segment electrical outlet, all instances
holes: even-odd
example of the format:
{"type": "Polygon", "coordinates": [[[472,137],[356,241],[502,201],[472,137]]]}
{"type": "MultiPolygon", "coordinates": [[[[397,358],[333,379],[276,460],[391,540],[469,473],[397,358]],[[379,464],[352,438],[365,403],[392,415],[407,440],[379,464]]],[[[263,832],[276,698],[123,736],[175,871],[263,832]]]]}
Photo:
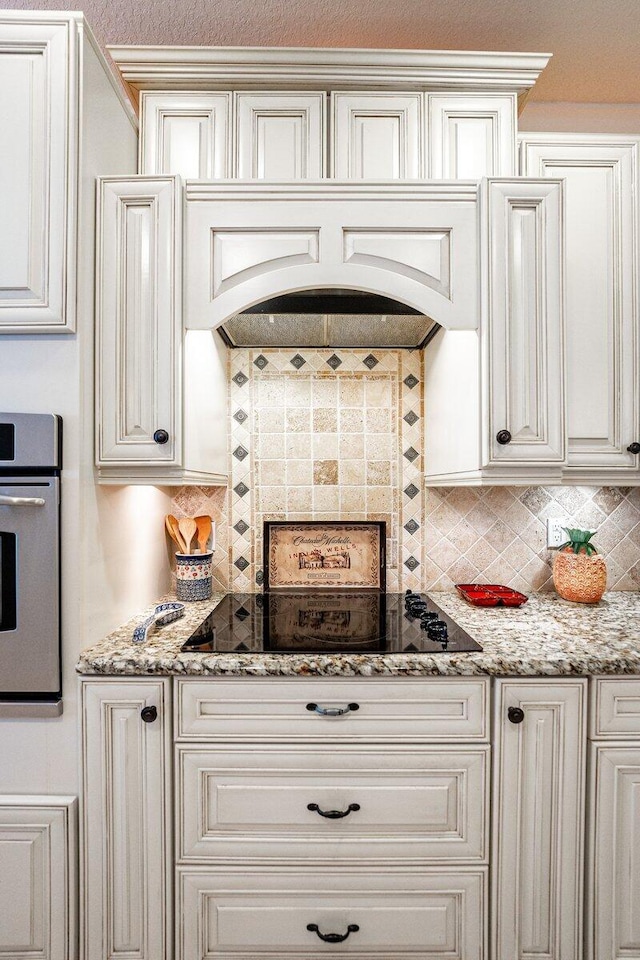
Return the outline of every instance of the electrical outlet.
{"type": "Polygon", "coordinates": [[[547,518],[547,548],[554,548],[559,547],[562,543],[566,542],[567,538],[565,527],[569,526],[569,522],[565,520],[564,521],[557,518],[547,518]]]}

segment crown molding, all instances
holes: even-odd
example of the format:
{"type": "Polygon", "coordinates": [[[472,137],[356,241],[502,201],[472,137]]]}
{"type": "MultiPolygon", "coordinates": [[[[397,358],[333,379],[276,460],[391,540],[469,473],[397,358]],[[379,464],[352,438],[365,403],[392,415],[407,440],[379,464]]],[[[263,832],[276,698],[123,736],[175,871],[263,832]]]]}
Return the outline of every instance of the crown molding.
{"type": "MultiPolygon", "coordinates": [[[[381,199],[392,200],[430,201],[476,203],[478,198],[479,181],[426,181],[409,180],[400,182],[380,181],[361,181],[324,180],[291,182],[281,181],[253,181],[225,180],[209,181],[187,180],[185,186],[185,200],[190,201],[233,201],[250,199],[254,201],[283,200],[318,200],[343,202],[349,200],[376,201],[381,199]]],[[[550,182],[545,179],[539,182],[546,184],[550,182]]]]}
{"type": "Polygon", "coordinates": [[[446,90],[511,92],[522,95],[532,88],[552,54],[495,52],[351,49],[330,48],[149,46],[114,45],[107,48],[126,83],[135,90],[300,89],[446,90]]]}

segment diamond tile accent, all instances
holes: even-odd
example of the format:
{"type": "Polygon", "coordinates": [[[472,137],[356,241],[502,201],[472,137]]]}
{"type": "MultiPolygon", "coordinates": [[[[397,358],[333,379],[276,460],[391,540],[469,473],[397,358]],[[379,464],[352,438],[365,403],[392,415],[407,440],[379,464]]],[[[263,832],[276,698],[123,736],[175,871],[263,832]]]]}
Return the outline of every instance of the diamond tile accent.
{"type": "Polygon", "coordinates": [[[240,482],[233,488],[237,495],[242,498],[249,492],[249,488],[244,482],[240,482]]]}
{"type": "Polygon", "coordinates": [[[414,411],[410,410],[403,418],[406,423],[410,426],[413,426],[419,419],[418,415],[414,411]]]}
{"type": "Polygon", "coordinates": [[[245,558],[241,556],[235,561],[234,565],[242,572],[249,566],[249,562],[245,558]]]}
{"type": "Polygon", "coordinates": [[[240,444],[233,452],[233,456],[237,458],[241,462],[249,455],[249,451],[240,444]]]}
{"type": "Polygon", "coordinates": [[[233,417],[239,424],[243,424],[248,419],[248,415],[243,409],[239,409],[233,414],[233,417]]]}
{"type": "Polygon", "coordinates": [[[412,556],[411,556],[404,561],[405,566],[412,572],[416,570],[419,565],[419,561],[412,556]]]}
{"type": "Polygon", "coordinates": [[[403,454],[408,461],[412,463],[419,457],[419,453],[411,445],[403,454]]]}
{"type": "Polygon", "coordinates": [[[415,534],[419,528],[419,524],[412,518],[404,525],[404,529],[411,535],[415,534]]]}
{"type": "Polygon", "coordinates": [[[335,370],[341,365],[343,361],[334,353],[333,355],[326,360],[326,362],[331,368],[335,370]]]}
{"type": "Polygon", "coordinates": [[[237,532],[238,534],[243,535],[250,529],[248,524],[244,520],[240,519],[233,527],[237,532]]]}
{"type": "Polygon", "coordinates": [[[295,368],[299,370],[303,366],[305,365],[306,361],[300,354],[296,354],[293,358],[291,358],[290,362],[295,368]]]}
{"type": "Polygon", "coordinates": [[[244,386],[249,380],[248,376],[241,371],[240,371],[232,378],[234,383],[239,387],[244,386]]]}
{"type": "Polygon", "coordinates": [[[259,370],[263,370],[267,366],[269,361],[267,359],[264,355],[261,354],[253,361],[255,365],[259,370]]]}
{"type": "Polygon", "coordinates": [[[256,584],[261,585],[264,583],[264,573],[262,570],[258,570],[255,577],[256,584]]]}
{"type": "Polygon", "coordinates": [[[418,488],[412,483],[404,489],[404,493],[411,499],[415,498],[420,492],[418,488]]]}
{"type": "Polygon", "coordinates": [[[370,354],[362,360],[366,367],[367,366],[369,370],[371,370],[378,365],[379,361],[373,354],[370,354]]]}
{"type": "Polygon", "coordinates": [[[413,374],[409,374],[403,381],[406,386],[410,389],[412,389],[420,382],[413,374]]]}

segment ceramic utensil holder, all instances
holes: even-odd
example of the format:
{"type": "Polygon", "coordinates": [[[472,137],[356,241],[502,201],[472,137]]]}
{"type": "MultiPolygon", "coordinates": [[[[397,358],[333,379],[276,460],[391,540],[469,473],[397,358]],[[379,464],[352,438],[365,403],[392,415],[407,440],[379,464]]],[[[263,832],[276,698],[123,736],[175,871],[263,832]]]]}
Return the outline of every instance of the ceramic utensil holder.
{"type": "Polygon", "coordinates": [[[176,596],[178,600],[187,602],[208,600],[211,596],[212,588],[212,563],[213,551],[202,554],[184,554],[176,553],[176,596]]]}

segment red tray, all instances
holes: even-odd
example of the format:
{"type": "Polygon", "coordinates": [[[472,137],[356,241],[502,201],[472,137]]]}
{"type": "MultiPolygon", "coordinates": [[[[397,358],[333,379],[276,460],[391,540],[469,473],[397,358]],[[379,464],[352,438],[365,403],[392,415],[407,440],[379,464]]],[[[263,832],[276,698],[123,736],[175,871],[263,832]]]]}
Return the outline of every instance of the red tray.
{"type": "Polygon", "coordinates": [[[462,597],[475,606],[490,607],[501,606],[518,607],[526,603],[528,599],[526,595],[502,585],[494,584],[457,584],[456,588],[462,597]]]}

